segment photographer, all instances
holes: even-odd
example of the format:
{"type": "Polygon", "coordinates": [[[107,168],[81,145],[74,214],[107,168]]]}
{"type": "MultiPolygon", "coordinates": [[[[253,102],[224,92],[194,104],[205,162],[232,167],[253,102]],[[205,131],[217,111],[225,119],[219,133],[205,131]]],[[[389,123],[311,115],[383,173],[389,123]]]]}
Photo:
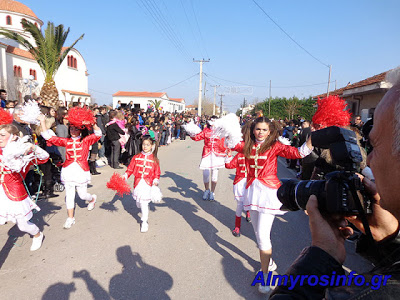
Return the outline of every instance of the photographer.
{"type": "MultiPolygon", "coordinates": [[[[375,149],[368,156],[368,164],[371,168],[376,178],[376,189],[374,183],[364,177],[363,182],[365,187],[373,197],[373,213],[367,217],[370,229],[376,245],[368,244],[364,235],[360,240],[357,246],[357,251],[374,263],[376,267],[368,273],[364,275],[367,280],[378,274],[390,277],[385,284],[378,289],[373,289],[366,284],[360,285],[351,284],[347,286],[325,287],[318,285],[296,285],[290,290],[289,285],[277,287],[270,299],[297,299],[301,298],[314,299],[398,299],[400,291],[400,239],[399,231],[400,209],[400,195],[398,191],[398,185],[400,181],[400,67],[388,74],[388,80],[393,83],[393,87],[388,91],[375,110],[374,121],[374,126],[370,134],[370,139],[375,149]]],[[[318,276],[336,274],[340,275],[345,274],[342,265],[346,256],[344,240],[352,233],[352,229],[347,226],[347,221],[344,217],[322,216],[318,208],[318,203],[315,196],[311,196],[306,207],[309,216],[312,239],[312,245],[304,250],[286,273],[293,276],[301,274],[314,275],[318,276]]],[[[358,217],[346,218],[364,233],[364,228],[358,217]]]]}

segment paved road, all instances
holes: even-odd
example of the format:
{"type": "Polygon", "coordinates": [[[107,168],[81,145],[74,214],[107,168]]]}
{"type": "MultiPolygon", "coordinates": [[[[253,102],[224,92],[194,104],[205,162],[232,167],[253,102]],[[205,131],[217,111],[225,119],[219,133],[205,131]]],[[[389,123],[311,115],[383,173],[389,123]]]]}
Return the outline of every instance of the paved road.
{"type": "MultiPolygon", "coordinates": [[[[188,140],[175,142],[168,147],[161,148],[159,152],[162,174],[160,186],[165,198],[161,204],[151,205],[149,220],[149,232],[140,234],[140,213],[132,199],[127,196],[121,199],[104,186],[113,172],[108,166],[99,169],[102,174],[94,177],[89,191],[98,195],[98,205],[90,213],[79,199],[76,211],[76,223],[69,231],[62,228],[66,215],[63,193],[49,201],[39,202],[42,211],[34,215],[34,222],[44,229],[45,240],[42,248],[34,253],[29,251],[31,240],[27,234],[22,236],[12,223],[0,227],[0,299],[197,299],[264,299],[250,284],[260,265],[252,227],[243,218],[241,238],[236,238],[230,233],[234,223],[235,207],[232,190],[233,170],[221,170],[216,193],[216,203],[202,201],[203,186],[201,172],[198,168],[203,143],[188,140]]],[[[276,219],[272,231],[273,257],[278,266],[277,272],[282,275],[304,246],[310,245],[310,236],[307,218],[303,212],[292,212],[276,219]]],[[[345,265],[348,270],[367,270],[369,265],[354,255],[354,244],[348,243],[349,255],[345,265]]],[[[279,165],[279,178],[294,177],[292,171],[287,169],[282,161],[279,165]]]]}

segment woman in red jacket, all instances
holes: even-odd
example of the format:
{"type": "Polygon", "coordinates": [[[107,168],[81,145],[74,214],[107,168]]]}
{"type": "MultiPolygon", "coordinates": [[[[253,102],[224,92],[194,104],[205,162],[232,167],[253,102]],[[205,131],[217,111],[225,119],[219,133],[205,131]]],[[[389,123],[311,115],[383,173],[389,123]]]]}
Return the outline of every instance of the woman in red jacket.
{"type": "MultiPolygon", "coordinates": [[[[277,266],[270,260],[272,253],[272,246],[270,238],[270,234],[275,215],[281,215],[286,212],[280,210],[281,204],[277,197],[277,191],[281,184],[277,176],[277,162],[278,156],[284,157],[290,159],[300,159],[310,154],[313,149],[310,138],[301,147],[297,148],[291,146],[285,145],[278,141],[280,124],[264,117],[260,117],[253,121],[249,129],[244,135],[244,142],[239,143],[233,150],[244,154],[246,167],[248,171],[246,189],[244,195],[244,209],[249,210],[258,245],[260,254],[261,268],[267,278],[268,271],[273,271],[277,266]]],[[[271,289],[266,285],[260,285],[258,290],[262,293],[267,293],[271,289]]]]}
{"type": "Polygon", "coordinates": [[[160,177],[160,168],[159,161],[157,157],[157,146],[155,141],[148,135],[142,137],[142,151],[133,157],[124,175],[125,179],[127,179],[132,175],[135,177],[133,187],[134,187],[133,198],[136,201],[137,207],[141,209],[142,216],[141,217],[142,224],[141,225],[141,232],[143,233],[148,231],[148,224],[149,204],[152,199],[152,186],[158,186],[160,177]]]}
{"type": "Polygon", "coordinates": [[[220,139],[218,136],[213,133],[212,122],[218,117],[212,116],[207,126],[203,131],[191,137],[192,140],[197,141],[204,140],[204,145],[202,155],[202,159],[199,167],[203,170],[203,180],[205,188],[205,191],[203,195],[203,200],[207,200],[214,201],[214,194],[217,183],[218,175],[218,168],[225,168],[225,163],[226,149],[224,146],[224,139],[220,139]],[[210,180],[210,173],[211,175],[211,191],[209,182],[210,180]]]}
{"type": "MultiPolygon", "coordinates": [[[[29,143],[24,143],[27,148],[27,152],[23,159],[26,162],[24,166],[20,171],[16,171],[14,166],[9,165],[5,154],[6,149],[13,141],[18,139],[19,130],[14,125],[9,124],[0,125],[0,225],[4,225],[7,222],[15,222],[21,231],[26,232],[33,236],[33,241],[30,250],[33,251],[37,250],[41,247],[44,236],[37,226],[29,221],[33,216],[32,209],[40,210],[40,208],[32,201],[27,192],[23,183],[30,166],[34,163],[39,164],[45,163],[49,159],[49,154],[41,148],[29,143]]],[[[7,159],[10,160],[18,160],[22,159],[20,156],[7,159]]]]}
{"type": "Polygon", "coordinates": [[[90,201],[87,207],[89,211],[94,209],[97,196],[89,194],[87,191],[87,184],[90,183],[91,177],[89,169],[88,160],[89,150],[90,146],[100,140],[102,133],[99,127],[94,122],[93,127],[94,133],[89,135],[88,134],[88,129],[83,125],[78,127],[77,124],[70,124],[69,130],[70,136],[69,138],[56,137],[53,131],[47,129],[44,119],[44,116],[40,116],[39,119],[41,123],[42,133],[43,138],[47,140],[52,145],[64,147],[66,148],[66,158],[61,171],[61,182],[65,185],[66,197],[66,204],[68,217],[64,225],[64,229],[69,229],[75,222],[74,214],[75,202],[75,188],[81,200],[90,201]]]}

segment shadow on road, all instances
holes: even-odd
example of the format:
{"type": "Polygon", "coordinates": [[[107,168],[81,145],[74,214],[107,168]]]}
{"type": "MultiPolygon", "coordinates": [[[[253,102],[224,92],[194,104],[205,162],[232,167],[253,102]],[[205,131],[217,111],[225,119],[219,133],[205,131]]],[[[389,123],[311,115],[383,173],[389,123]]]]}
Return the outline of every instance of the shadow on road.
{"type": "MultiPolygon", "coordinates": [[[[125,211],[129,213],[136,221],[139,225],[141,222],[140,218],[138,214],[140,210],[136,205],[136,201],[133,199],[131,194],[127,195],[125,195],[122,197],[117,194],[116,194],[113,199],[109,202],[105,202],[101,204],[100,208],[112,212],[118,212],[118,208],[114,205],[117,201],[121,201],[122,204],[125,211]]],[[[153,208],[152,210],[152,206],[150,206],[151,211],[155,209],[153,208]]]]}
{"type": "MultiPolygon", "coordinates": [[[[73,271],[73,278],[78,279],[82,279],[85,283],[88,290],[91,294],[93,299],[103,299],[101,300],[118,299],[171,299],[166,292],[172,288],[173,284],[173,279],[168,273],[160,269],[150,265],[144,262],[139,253],[132,253],[131,246],[121,246],[116,251],[117,260],[122,264],[122,272],[112,277],[109,283],[109,291],[103,288],[91,275],[88,270],[73,271]]],[[[42,300],[63,299],[69,299],[71,293],[76,291],[74,282],[68,284],[60,282],[49,287],[42,297],[42,300]]]]}

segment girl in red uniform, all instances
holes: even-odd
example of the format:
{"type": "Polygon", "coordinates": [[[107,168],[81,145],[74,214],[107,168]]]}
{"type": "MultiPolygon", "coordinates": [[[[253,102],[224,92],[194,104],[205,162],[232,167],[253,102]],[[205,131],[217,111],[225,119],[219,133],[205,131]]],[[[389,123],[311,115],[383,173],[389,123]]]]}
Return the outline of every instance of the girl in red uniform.
{"type": "MultiPolygon", "coordinates": [[[[21,231],[26,232],[33,236],[31,251],[37,250],[41,247],[44,236],[37,226],[29,221],[33,216],[32,209],[40,210],[38,206],[33,202],[27,193],[23,181],[30,167],[33,163],[38,164],[43,164],[48,160],[49,154],[41,148],[26,142],[27,152],[24,158],[26,164],[20,171],[16,171],[13,167],[9,166],[4,156],[7,148],[13,141],[18,139],[19,130],[14,125],[10,124],[4,124],[0,126],[0,225],[3,225],[7,222],[15,222],[21,231]]],[[[23,159],[21,157],[14,157],[13,160],[23,159]]]]}
{"type": "MultiPolygon", "coordinates": [[[[233,183],[233,191],[235,199],[237,202],[236,214],[235,223],[235,227],[232,231],[232,234],[237,237],[241,236],[240,235],[241,221],[241,217],[243,209],[243,205],[244,195],[246,189],[247,177],[247,172],[244,155],[242,153],[238,153],[232,160],[231,152],[230,154],[230,150],[226,159],[225,168],[230,169],[236,169],[236,174],[233,183]]],[[[246,214],[246,219],[249,223],[251,220],[249,211],[247,209],[246,214]]]]}
{"type": "Polygon", "coordinates": [[[142,216],[141,217],[142,224],[141,225],[141,232],[143,233],[148,231],[148,226],[149,204],[152,199],[152,186],[159,186],[160,170],[159,161],[157,157],[157,146],[155,141],[149,136],[144,136],[142,139],[142,151],[133,157],[124,175],[125,179],[127,179],[132,175],[135,177],[133,187],[134,187],[133,198],[136,201],[137,207],[141,209],[142,216]]]}
{"type": "Polygon", "coordinates": [[[71,122],[73,116],[83,115],[91,112],[81,108],[75,108],[70,110],[69,115],[70,126],[69,128],[70,138],[64,138],[56,137],[53,131],[47,129],[43,116],[39,117],[41,124],[43,138],[47,140],[51,145],[66,147],[66,158],[61,171],[61,182],[65,185],[66,197],[66,204],[68,217],[64,225],[64,229],[69,229],[75,222],[74,214],[75,202],[75,188],[81,200],[90,201],[87,207],[89,211],[94,209],[97,196],[87,193],[87,184],[90,183],[91,177],[89,169],[88,160],[89,150],[90,146],[100,140],[102,133],[99,127],[91,120],[85,125],[71,122]],[[89,126],[93,125],[94,134],[88,135],[88,129],[84,126],[89,126]]]}
{"type": "Polygon", "coordinates": [[[204,140],[204,144],[200,166],[203,171],[203,180],[205,188],[205,191],[203,195],[203,200],[207,200],[214,201],[214,194],[217,183],[218,177],[218,168],[225,168],[225,163],[226,149],[224,146],[224,139],[220,139],[218,136],[213,133],[212,122],[218,117],[212,116],[210,121],[211,121],[203,131],[191,137],[192,140],[197,141],[204,140]],[[210,173],[211,175],[211,191],[209,182],[210,180],[210,173]]]}
{"type": "MultiPolygon", "coordinates": [[[[277,266],[270,260],[272,253],[272,247],[270,238],[270,234],[275,215],[281,215],[286,212],[280,210],[281,204],[277,197],[277,191],[281,184],[277,176],[277,162],[278,156],[284,157],[290,159],[300,159],[310,154],[313,148],[311,142],[311,138],[299,148],[297,148],[285,145],[278,141],[280,125],[264,117],[260,117],[252,122],[250,129],[245,132],[244,137],[244,141],[238,144],[233,150],[237,151],[244,154],[246,167],[248,172],[246,188],[244,195],[244,209],[249,210],[258,245],[260,254],[261,268],[264,273],[265,278],[267,278],[268,271],[273,271],[277,266]]],[[[271,289],[266,285],[260,285],[258,290],[262,293],[267,293],[271,289]]]]}

